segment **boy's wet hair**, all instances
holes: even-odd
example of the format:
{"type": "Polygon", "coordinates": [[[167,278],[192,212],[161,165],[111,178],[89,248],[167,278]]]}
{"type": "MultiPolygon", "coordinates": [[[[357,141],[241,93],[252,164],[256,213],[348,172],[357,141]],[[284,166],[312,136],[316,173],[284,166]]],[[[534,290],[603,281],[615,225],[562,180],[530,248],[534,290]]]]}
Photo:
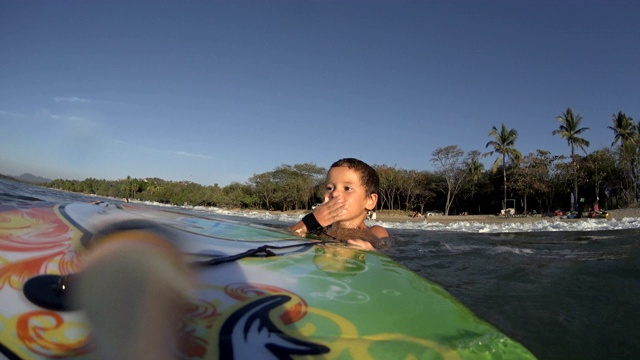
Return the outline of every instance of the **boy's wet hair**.
{"type": "Polygon", "coordinates": [[[354,158],[343,158],[333,163],[330,168],[339,167],[345,166],[359,173],[362,183],[365,187],[367,195],[375,194],[379,194],[379,177],[375,169],[374,169],[369,165],[362,161],[354,158]]]}

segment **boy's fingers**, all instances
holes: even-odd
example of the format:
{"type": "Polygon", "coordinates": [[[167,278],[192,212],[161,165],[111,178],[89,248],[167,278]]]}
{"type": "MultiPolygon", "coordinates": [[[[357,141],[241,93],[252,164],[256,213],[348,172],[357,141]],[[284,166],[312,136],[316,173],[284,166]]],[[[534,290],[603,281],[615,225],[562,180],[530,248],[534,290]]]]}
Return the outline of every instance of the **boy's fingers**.
{"type": "Polygon", "coordinates": [[[340,208],[345,206],[344,200],[342,199],[332,199],[327,202],[323,204],[321,209],[320,208],[319,206],[316,210],[323,210],[330,211],[328,212],[339,210],[340,208]]]}
{"type": "Polygon", "coordinates": [[[317,207],[314,212],[316,219],[321,225],[326,227],[343,218],[346,212],[346,208],[347,204],[344,199],[338,198],[331,199],[321,206],[317,207]]]}

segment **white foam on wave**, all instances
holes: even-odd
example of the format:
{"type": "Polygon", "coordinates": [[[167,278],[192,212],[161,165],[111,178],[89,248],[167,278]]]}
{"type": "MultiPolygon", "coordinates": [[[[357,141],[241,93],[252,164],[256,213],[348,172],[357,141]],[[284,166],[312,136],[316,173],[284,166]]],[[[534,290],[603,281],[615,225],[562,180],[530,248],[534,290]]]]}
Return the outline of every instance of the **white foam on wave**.
{"type": "Polygon", "coordinates": [[[612,230],[635,229],[640,228],[640,218],[624,218],[620,220],[592,219],[583,219],[579,221],[565,221],[543,220],[525,223],[517,222],[492,223],[470,222],[465,221],[452,223],[405,222],[398,223],[392,222],[379,222],[378,224],[386,228],[427,230],[484,233],[527,232],[556,231],[607,231],[612,230]]]}
{"type": "Polygon", "coordinates": [[[489,253],[494,254],[506,253],[510,253],[518,255],[525,255],[525,256],[534,254],[534,250],[532,249],[521,248],[505,246],[497,246],[490,249],[489,248],[489,253]]]}
{"type": "MultiPolygon", "coordinates": [[[[608,231],[613,230],[640,229],[640,218],[627,217],[620,220],[594,219],[582,219],[578,221],[562,221],[542,219],[539,221],[523,223],[519,222],[487,223],[472,221],[464,221],[447,223],[407,221],[403,222],[367,221],[367,225],[377,224],[389,229],[413,229],[418,230],[487,233],[530,232],[553,231],[608,231]]],[[[261,211],[230,210],[214,207],[165,205],[156,203],[144,202],[149,205],[179,208],[215,215],[231,216],[270,221],[275,221],[292,224],[300,220],[303,215],[278,213],[261,211]]]]}

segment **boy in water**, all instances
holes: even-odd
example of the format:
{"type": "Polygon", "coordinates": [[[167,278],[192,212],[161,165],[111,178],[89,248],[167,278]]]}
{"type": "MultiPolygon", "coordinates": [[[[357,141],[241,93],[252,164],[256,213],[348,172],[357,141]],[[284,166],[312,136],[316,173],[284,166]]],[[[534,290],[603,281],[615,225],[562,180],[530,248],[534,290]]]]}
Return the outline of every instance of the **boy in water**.
{"type": "Polygon", "coordinates": [[[314,234],[346,242],[352,246],[367,250],[375,250],[375,246],[380,247],[389,235],[383,227],[376,225],[368,228],[364,221],[368,212],[374,210],[378,199],[379,185],[379,178],[375,170],[367,164],[357,159],[351,158],[344,158],[332,164],[328,172],[324,202],[311,213],[306,216],[300,221],[289,228],[298,235],[314,234]]]}

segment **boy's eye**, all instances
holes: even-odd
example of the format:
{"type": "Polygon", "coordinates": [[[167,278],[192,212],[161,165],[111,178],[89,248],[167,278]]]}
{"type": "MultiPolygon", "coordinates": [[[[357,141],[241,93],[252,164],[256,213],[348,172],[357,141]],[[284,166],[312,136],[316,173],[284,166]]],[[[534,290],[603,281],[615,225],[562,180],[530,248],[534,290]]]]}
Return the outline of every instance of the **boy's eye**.
{"type": "Polygon", "coordinates": [[[332,191],[333,189],[333,187],[331,186],[327,186],[326,189],[326,191],[332,191]]]}
{"type": "Polygon", "coordinates": [[[345,191],[350,191],[352,188],[348,186],[346,186],[344,187],[345,191]]]}

